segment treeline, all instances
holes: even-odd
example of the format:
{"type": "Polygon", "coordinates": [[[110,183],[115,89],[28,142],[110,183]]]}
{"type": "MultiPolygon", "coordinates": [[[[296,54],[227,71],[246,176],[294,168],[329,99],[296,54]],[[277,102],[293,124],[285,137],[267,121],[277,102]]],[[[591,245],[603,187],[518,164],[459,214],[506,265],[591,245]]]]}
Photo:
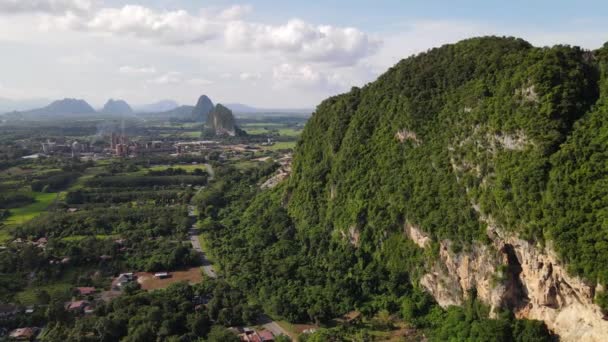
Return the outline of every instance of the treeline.
{"type": "Polygon", "coordinates": [[[32,203],[36,201],[31,195],[22,193],[0,193],[0,209],[8,209],[20,207],[32,203]]]}
{"type": "Polygon", "coordinates": [[[40,179],[36,180],[31,183],[31,187],[32,191],[39,192],[57,192],[62,190],[66,188],[80,177],[81,174],[77,172],[62,172],[57,174],[53,174],[45,178],[40,179]]]}
{"type": "Polygon", "coordinates": [[[259,308],[247,304],[243,295],[222,281],[210,280],[198,285],[192,286],[185,283],[174,284],[167,289],[149,292],[141,291],[134,287],[130,287],[119,297],[95,309],[95,316],[76,319],[63,309],[63,305],[54,302],[47,314],[49,324],[45,333],[41,338],[42,341],[77,340],[112,341],[178,341],[239,342],[238,336],[224,327],[255,323],[259,314],[259,308]],[[204,301],[209,301],[207,305],[199,305],[204,301]]]}
{"type": "Polygon", "coordinates": [[[178,204],[183,205],[188,204],[194,192],[182,190],[136,190],[132,188],[120,188],[112,190],[112,189],[77,190],[68,192],[65,199],[66,203],[71,205],[80,204],[95,205],[103,203],[108,204],[114,204],[134,202],[143,203],[150,203],[159,206],[178,204]]]}
{"type": "Polygon", "coordinates": [[[189,225],[189,220],[187,216],[187,210],[186,206],[174,207],[166,207],[145,206],[133,208],[122,207],[118,208],[96,208],[91,210],[72,213],[60,212],[51,212],[42,215],[14,229],[15,236],[23,238],[32,237],[63,237],[102,234],[119,234],[127,236],[155,237],[169,235],[179,235],[184,236],[187,232],[189,225]]]}
{"type": "Polygon", "coordinates": [[[141,187],[164,186],[201,185],[205,185],[207,182],[207,178],[205,173],[199,175],[163,176],[102,176],[93,178],[86,181],[87,186],[96,188],[111,187],[141,187]]]}

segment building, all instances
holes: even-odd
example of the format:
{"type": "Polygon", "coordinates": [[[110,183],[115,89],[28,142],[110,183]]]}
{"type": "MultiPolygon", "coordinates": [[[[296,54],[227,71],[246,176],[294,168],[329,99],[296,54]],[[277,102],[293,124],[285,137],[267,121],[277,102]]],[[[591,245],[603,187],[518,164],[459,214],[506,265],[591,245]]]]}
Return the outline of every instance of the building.
{"type": "Polygon", "coordinates": [[[36,327],[25,327],[23,328],[19,328],[14,330],[10,332],[9,337],[12,339],[24,341],[28,341],[32,340],[37,336],[40,331],[40,329],[36,327]]]}
{"type": "Polygon", "coordinates": [[[124,286],[133,281],[137,278],[136,277],[133,273],[125,273],[121,274],[114,280],[113,285],[113,289],[117,291],[121,291],[124,286]]]}
{"type": "Polygon", "coordinates": [[[75,301],[69,302],[66,306],[67,311],[78,312],[83,313],[85,309],[90,304],[86,301],[82,300],[77,300],[79,301],[75,301]]]}
{"type": "Polygon", "coordinates": [[[76,290],[80,296],[86,296],[94,294],[96,291],[97,290],[93,287],[77,287],[76,290]]]}
{"type": "Polygon", "coordinates": [[[273,333],[267,330],[261,330],[263,331],[259,331],[258,334],[263,342],[275,341],[274,337],[273,333]]]}

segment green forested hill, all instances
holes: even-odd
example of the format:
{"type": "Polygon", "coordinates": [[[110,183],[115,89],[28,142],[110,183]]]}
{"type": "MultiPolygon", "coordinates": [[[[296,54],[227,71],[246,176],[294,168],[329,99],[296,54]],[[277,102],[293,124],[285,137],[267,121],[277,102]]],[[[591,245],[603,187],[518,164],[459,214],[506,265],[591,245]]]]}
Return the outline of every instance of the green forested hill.
{"type": "Polygon", "coordinates": [[[461,310],[442,312],[418,286],[418,279],[438,251],[437,240],[450,239],[455,250],[466,249],[474,241],[487,241],[484,217],[491,216],[498,224],[526,239],[542,243],[551,243],[574,273],[604,284],[608,283],[608,211],[608,162],[606,150],[608,135],[608,46],[593,52],[570,46],[537,48],[520,39],[489,37],[471,39],[437,48],[401,61],[372,83],[321,103],[305,128],[294,155],[293,172],[287,182],[275,190],[242,195],[245,185],[232,184],[216,194],[212,205],[203,202],[200,210],[214,209],[206,228],[226,276],[260,300],[266,311],[293,321],[323,322],[356,308],[367,315],[383,310],[395,313],[418,327],[431,330],[431,339],[442,340],[447,336],[458,336],[455,340],[542,340],[543,331],[534,323],[502,322],[488,323],[475,304],[461,310]],[[417,225],[436,241],[423,252],[403,234],[406,222],[417,225]]]}
{"type": "MultiPolygon", "coordinates": [[[[604,198],[577,198],[591,193],[593,187],[602,195],[598,182],[606,170],[605,159],[601,158],[606,146],[602,119],[608,115],[602,100],[598,104],[600,52],[593,54],[574,47],[535,48],[521,40],[502,38],[477,38],[438,48],[402,61],[370,85],[330,99],[321,104],[305,129],[295,157],[294,170],[286,191],[290,200],[288,208],[299,229],[315,231],[315,227],[323,227],[323,234],[355,227],[364,237],[361,241],[372,248],[379,245],[386,234],[402,231],[405,220],[418,225],[437,239],[447,238],[464,243],[484,238],[485,230],[472,204],[479,205],[481,214],[492,215],[506,228],[515,230],[528,239],[558,238],[561,234],[569,234],[568,243],[578,242],[581,246],[556,246],[580,257],[585,239],[590,239],[588,248],[608,258],[608,251],[602,251],[601,240],[608,239],[606,232],[601,235],[601,224],[591,224],[601,213],[597,210],[608,204],[604,198]],[[592,225],[584,227],[573,223],[579,218],[592,225]],[[576,178],[563,185],[567,174],[576,178]]],[[[589,256],[579,268],[578,259],[574,266],[586,275],[594,277],[605,268],[605,261],[589,256]]]]}

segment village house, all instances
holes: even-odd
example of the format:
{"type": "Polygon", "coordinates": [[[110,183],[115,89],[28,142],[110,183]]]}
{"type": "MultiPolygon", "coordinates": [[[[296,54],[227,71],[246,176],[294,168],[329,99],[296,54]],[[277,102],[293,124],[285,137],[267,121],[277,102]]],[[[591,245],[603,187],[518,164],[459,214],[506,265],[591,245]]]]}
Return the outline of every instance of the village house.
{"type": "Polygon", "coordinates": [[[76,289],[77,293],[81,296],[88,296],[94,294],[96,291],[97,290],[93,287],[77,287],[76,289]]]}
{"type": "Polygon", "coordinates": [[[34,242],[34,245],[40,248],[45,248],[48,242],[48,239],[45,237],[41,237],[43,238],[40,238],[34,242]]]}
{"type": "Polygon", "coordinates": [[[28,341],[32,340],[37,336],[40,331],[40,329],[36,327],[25,327],[23,328],[19,328],[14,330],[10,332],[9,337],[12,339],[23,341],[28,341]]]}
{"type": "Polygon", "coordinates": [[[117,291],[121,291],[124,286],[133,281],[137,278],[136,277],[133,273],[122,273],[114,280],[113,285],[113,289],[117,291]]]}
{"type": "Polygon", "coordinates": [[[90,303],[84,300],[77,300],[79,301],[75,301],[69,302],[66,306],[66,310],[73,312],[85,313],[84,312],[85,309],[90,303]]]}
{"type": "Polygon", "coordinates": [[[270,342],[274,341],[274,336],[272,332],[267,330],[261,330],[263,331],[259,331],[258,334],[263,342],[270,342]]]}
{"type": "Polygon", "coordinates": [[[261,342],[274,341],[275,339],[273,333],[267,330],[256,331],[250,328],[245,327],[241,331],[243,332],[238,336],[242,342],[261,342]]]}

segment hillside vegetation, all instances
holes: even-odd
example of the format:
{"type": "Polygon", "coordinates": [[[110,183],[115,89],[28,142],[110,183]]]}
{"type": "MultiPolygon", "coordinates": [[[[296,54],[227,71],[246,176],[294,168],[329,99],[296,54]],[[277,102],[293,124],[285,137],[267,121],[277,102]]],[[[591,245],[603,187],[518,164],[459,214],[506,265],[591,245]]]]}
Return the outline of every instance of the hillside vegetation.
{"type": "Polygon", "coordinates": [[[535,323],[497,322],[501,328],[481,332],[483,313],[473,320],[470,310],[441,312],[417,284],[428,262],[436,257],[439,240],[450,239],[454,250],[466,250],[472,242],[487,242],[486,223],[490,220],[528,240],[552,245],[573,272],[593,282],[608,283],[608,258],[606,150],[608,126],[608,46],[593,52],[570,46],[537,48],[520,39],[488,37],[471,39],[437,48],[401,61],[374,82],[322,102],[306,126],[296,148],[292,174],[286,184],[258,195],[239,182],[227,182],[222,190],[200,204],[201,213],[208,213],[206,228],[226,275],[261,301],[267,311],[294,321],[324,322],[355,309],[371,315],[385,309],[420,327],[432,329],[435,341],[457,333],[460,340],[502,340],[546,338],[535,323]],[[418,226],[432,238],[431,248],[422,250],[403,234],[407,224],[418,226]]]}

